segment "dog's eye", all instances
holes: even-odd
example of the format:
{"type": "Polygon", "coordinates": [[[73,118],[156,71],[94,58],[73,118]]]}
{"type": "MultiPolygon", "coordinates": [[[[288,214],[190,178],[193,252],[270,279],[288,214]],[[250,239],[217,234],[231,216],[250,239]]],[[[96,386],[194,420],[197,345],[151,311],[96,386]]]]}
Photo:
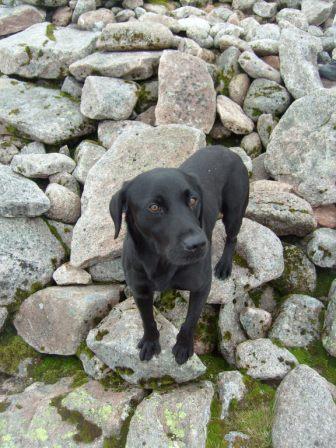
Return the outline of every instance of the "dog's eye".
{"type": "Polygon", "coordinates": [[[194,208],[196,205],[198,201],[196,197],[191,197],[189,200],[189,204],[188,204],[190,208],[194,208]]]}
{"type": "Polygon", "coordinates": [[[157,213],[161,211],[161,207],[158,205],[154,203],[155,204],[151,204],[148,208],[149,211],[153,213],[157,213]]]}

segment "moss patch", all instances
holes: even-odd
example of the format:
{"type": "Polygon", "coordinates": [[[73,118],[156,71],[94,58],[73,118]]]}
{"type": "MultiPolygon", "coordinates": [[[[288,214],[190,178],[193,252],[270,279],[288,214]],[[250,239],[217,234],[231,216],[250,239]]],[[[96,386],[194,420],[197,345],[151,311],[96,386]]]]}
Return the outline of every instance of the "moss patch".
{"type": "Polygon", "coordinates": [[[222,95],[229,96],[229,85],[231,81],[235,75],[235,72],[233,68],[230,68],[226,71],[222,70],[224,69],[218,71],[216,75],[215,83],[216,89],[217,92],[222,95]]]}
{"type": "Polygon", "coordinates": [[[24,290],[20,288],[17,289],[15,295],[14,301],[9,305],[8,305],[7,309],[10,317],[14,315],[19,309],[23,301],[31,295],[42,289],[43,289],[44,286],[39,282],[34,282],[28,290],[24,290]]]}
{"type": "Polygon", "coordinates": [[[46,33],[46,36],[49,40],[56,41],[56,36],[55,38],[54,32],[56,28],[57,27],[53,24],[49,24],[48,26],[47,24],[45,35],[46,33]]]}
{"type": "Polygon", "coordinates": [[[314,292],[312,295],[317,298],[322,297],[327,297],[332,283],[336,278],[336,274],[330,270],[328,269],[317,268],[317,278],[316,287],[314,292]]]}
{"type": "Polygon", "coordinates": [[[232,368],[224,359],[220,354],[207,354],[201,355],[199,357],[207,369],[200,379],[204,380],[208,380],[216,383],[218,374],[223,371],[232,370],[232,368]]]}
{"type": "Polygon", "coordinates": [[[66,245],[62,239],[61,235],[60,235],[55,227],[45,218],[43,218],[44,221],[47,225],[50,231],[61,244],[65,252],[67,260],[68,259],[70,258],[70,248],[66,245]]]}

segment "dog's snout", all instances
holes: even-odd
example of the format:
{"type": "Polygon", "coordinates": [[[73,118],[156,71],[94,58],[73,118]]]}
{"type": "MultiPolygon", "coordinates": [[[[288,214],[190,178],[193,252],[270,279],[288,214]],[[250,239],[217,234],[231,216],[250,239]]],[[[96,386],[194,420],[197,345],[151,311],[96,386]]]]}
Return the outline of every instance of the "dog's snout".
{"type": "Polygon", "coordinates": [[[191,235],[185,238],[183,242],[184,248],[188,251],[198,251],[204,249],[206,245],[206,240],[205,236],[201,234],[202,235],[196,234],[198,235],[191,235]]]}

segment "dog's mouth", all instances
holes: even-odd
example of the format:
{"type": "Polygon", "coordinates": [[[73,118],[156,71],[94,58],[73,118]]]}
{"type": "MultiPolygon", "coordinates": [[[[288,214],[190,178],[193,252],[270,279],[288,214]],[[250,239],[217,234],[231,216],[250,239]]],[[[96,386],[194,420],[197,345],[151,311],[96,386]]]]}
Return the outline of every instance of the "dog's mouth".
{"type": "Polygon", "coordinates": [[[176,265],[181,266],[192,264],[197,262],[203,259],[206,255],[208,247],[208,245],[207,244],[204,248],[192,251],[187,251],[182,249],[169,251],[168,258],[171,263],[176,265]]]}

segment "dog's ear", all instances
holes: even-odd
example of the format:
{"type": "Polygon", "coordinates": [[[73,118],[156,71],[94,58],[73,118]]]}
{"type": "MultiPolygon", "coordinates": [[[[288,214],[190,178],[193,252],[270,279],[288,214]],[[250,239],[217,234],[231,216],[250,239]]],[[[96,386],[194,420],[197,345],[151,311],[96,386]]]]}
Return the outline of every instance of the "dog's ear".
{"type": "Polygon", "coordinates": [[[130,182],[124,182],[120,190],[112,196],[109,207],[110,213],[114,223],[115,230],[114,239],[118,237],[120,231],[122,220],[122,214],[126,209],[126,200],[127,188],[130,182]]]}
{"type": "Polygon", "coordinates": [[[188,173],[187,176],[189,181],[193,187],[198,193],[200,197],[199,214],[199,220],[201,228],[203,227],[203,193],[202,189],[201,184],[197,176],[193,173],[188,173]]]}

